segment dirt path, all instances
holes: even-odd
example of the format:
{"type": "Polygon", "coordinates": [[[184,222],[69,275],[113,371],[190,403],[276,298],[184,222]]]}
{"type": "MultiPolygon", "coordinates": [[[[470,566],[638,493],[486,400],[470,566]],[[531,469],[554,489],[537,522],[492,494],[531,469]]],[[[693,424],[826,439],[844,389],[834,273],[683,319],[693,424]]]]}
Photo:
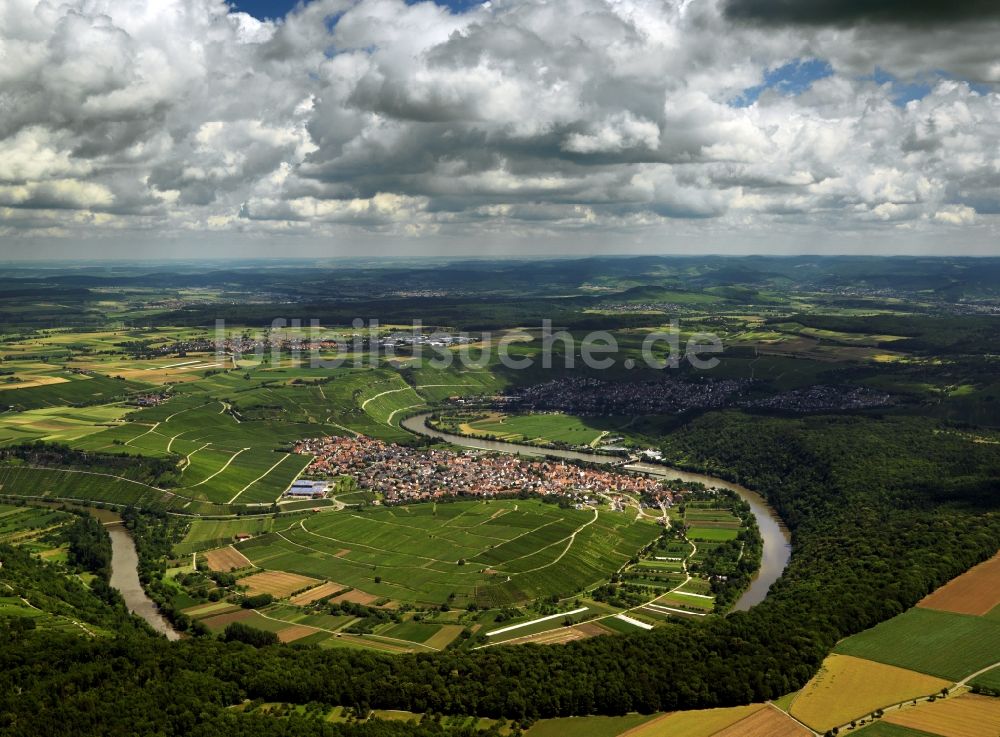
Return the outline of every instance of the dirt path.
{"type": "Polygon", "coordinates": [[[291,454],[283,454],[281,458],[266,471],[237,492],[226,504],[233,504],[239,496],[253,485],[264,478],[279,465],[285,461],[291,454]]]}
{"type": "Polygon", "coordinates": [[[191,486],[181,488],[194,488],[203,484],[209,481],[220,474],[224,472],[237,456],[250,449],[251,448],[243,448],[232,455],[226,463],[217,471],[201,481],[191,486]]]}

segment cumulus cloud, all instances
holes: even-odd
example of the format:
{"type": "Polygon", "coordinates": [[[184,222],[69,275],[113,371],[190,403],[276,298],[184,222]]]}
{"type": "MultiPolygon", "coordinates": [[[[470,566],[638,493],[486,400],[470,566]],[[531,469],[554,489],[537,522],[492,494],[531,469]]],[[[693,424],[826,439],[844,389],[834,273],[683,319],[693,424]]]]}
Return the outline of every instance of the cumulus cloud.
{"type": "MultiPolygon", "coordinates": [[[[7,0],[0,13],[0,238],[140,233],[143,239],[203,233],[323,239],[358,233],[384,238],[469,240],[484,232],[513,240],[586,232],[609,239],[641,237],[652,243],[681,232],[736,240],[785,228],[798,233],[897,233],[899,226],[953,237],[955,228],[994,228],[1000,205],[1000,68],[993,46],[1000,23],[981,12],[977,26],[873,28],[851,2],[794,3],[827,20],[795,20],[778,0],[562,0],[498,0],[459,15],[431,2],[406,3],[401,0],[312,0],[281,21],[259,21],[216,0],[7,0]],[[733,21],[735,15],[773,22],[773,28],[733,21]],[[774,71],[797,70],[793,85],[774,71]]],[[[955,2],[950,19],[972,16],[976,3],[955,2]]],[[[909,3],[909,17],[916,23],[920,4],[909,3]]]]}

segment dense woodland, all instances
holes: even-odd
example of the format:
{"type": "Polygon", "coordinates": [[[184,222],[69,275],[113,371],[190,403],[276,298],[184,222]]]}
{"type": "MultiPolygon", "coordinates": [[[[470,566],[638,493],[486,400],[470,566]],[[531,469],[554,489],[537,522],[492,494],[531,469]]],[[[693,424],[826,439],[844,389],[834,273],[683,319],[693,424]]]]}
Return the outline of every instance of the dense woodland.
{"type": "Polygon", "coordinates": [[[632,636],[594,638],[557,647],[493,648],[485,651],[387,657],[360,651],[324,651],[308,647],[256,646],[198,638],[173,644],[127,627],[116,640],[75,638],[39,632],[9,634],[0,648],[0,735],[148,734],[191,735],[433,734],[431,725],[319,726],[308,721],[265,718],[226,709],[247,700],[311,703],[529,719],[572,714],[643,712],[737,704],[776,697],[802,687],[837,640],[901,612],[941,583],[996,552],[1000,521],[997,511],[1000,448],[922,419],[830,416],[790,419],[721,412],[704,415],[664,438],[663,451],[675,462],[737,480],[762,491],[793,531],[795,553],[788,568],[766,601],[749,611],[698,623],[683,623],[632,636]]]}

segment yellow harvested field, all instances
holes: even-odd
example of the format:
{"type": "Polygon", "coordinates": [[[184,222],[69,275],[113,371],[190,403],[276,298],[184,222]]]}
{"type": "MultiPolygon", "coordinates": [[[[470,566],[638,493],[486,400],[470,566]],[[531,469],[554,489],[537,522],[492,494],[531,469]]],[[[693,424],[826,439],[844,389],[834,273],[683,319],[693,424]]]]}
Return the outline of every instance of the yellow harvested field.
{"type": "Polygon", "coordinates": [[[211,570],[227,572],[233,570],[249,567],[253,567],[252,562],[236,549],[230,546],[208,551],[202,554],[202,556],[211,570]]]}
{"type": "Polygon", "coordinates": [[[1000,552],[991,559],[978,565],[942,586],[921,600],[917,606],[929,609],[982,616],[1000,604],[1000,552]]]}
{"type": "Polygon", "coordinates": [[[345,585],[334,582],[325,582],[320,585],[295,596],[289,600],[293,604],[303,606],[311,603],[345,589],[345,585]]]}
{"type": "Polygon", "coordinates": [[[19,381],[0,384],[0,391],[22,389],[69,382],[67,379],[61,377],[42,375],[25,375],[17,374],[16,377],[19,381]]]}
{"type": "Polygon", "coordinates": [[[274,571],[267,571],[239,579],[237,583],[242,586],[246,586],[250,595],[254,595],[267,593],[277,598],[285,598],[295,592],[320,582],[319,580],[296,574],[274,571]]]}
{"type": "Polygon", "coordinates": [[[220,614],[240,609],[236,606],[226,601],[220,601],[197,605],[183,609],[182,612],[194,618],[198,618],[213,615],[220,614]]]}
{"type": "Polygon", "coordinates": [[[338,603],[345,601],[364,605],[368,605],[372,604],[379,599],[379,597],[357,589],[354,589],[331,599],[331,602],[338,603]]]}
{"type": "Polygon", "coordinates": [[[457,625],[442,625],[438,632],[431,636],[424,644],[439,649],[443,649],[458,637],[464,629],[464,626],[455,624],[457,625]]]}
{"type": "Polygon", "coordinates": [[[812,737],[810,731],[776,708],[769,706],[760,710],[715,734],[714,737],[812,737]]]}
{"type": "Polygon", "coordinates": [[[884,721],[903,726],[928,732],[945,737],[997,737],[1000,733],[1000,698],[989,697],[970,694],[965,694],[956,697],[918,704],[917,706],[890,713],[884,717],[884,721]]]}
{"type": "Polygon", "coordinates": [[[505,642],[506,645],[515,644],[564,644],[576,640],[586,639],[589,636],[583,632],[572,627],[559,627],[559,628],[543,632],[512,639],[505,642]]]}
{"type": "Polygon", "coordinates": [[[279,630],[277,634],[280,642],[285,643],[291,642],[313,634],[322,630],[304,625],[295,625],[279,630]]]}
{"type": "Polygon", "coordinates": [[[769,708],[764,704],[752,704],[746,706],[689,711],[671,712],[623,733],[618,737],[683,737],[711,737],[718,732],[759,712],[769,708]]]}
{"type": "Polygon", "coordinates": [[[789,714],[818,731],[822,732],[868,714],[876,709],[917,697],[930,695],[952,685],[947,681],[912,671],[851,656],[834,654],[826,658],[819,671],[793,700],[789,714]]]}

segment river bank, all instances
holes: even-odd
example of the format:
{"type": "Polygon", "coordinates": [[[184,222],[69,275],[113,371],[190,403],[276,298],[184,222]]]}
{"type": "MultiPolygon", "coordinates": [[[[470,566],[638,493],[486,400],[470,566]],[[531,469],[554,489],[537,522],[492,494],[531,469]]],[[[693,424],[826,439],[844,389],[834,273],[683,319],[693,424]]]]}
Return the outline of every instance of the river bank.
{"type": "Polygon", "coordinates": [[[142,587],[138,574],[139,559],[135,544],[129,532],[121,522],[120,517],[118,522],[105,523],[112,545],[112,569],[110,585],[121,593],[129,610],[143,619],[158,632],[165,635],[168,640],[179,640],[180,635],[160,612],[142,587]]]}
{"type": "MultiPolygon", "coordinates": [[[[791,555],[791,535],[776,513],[759,494],[738,484],[708,475],[688,472],[660,464],[643,462],[623,466],[626,469],[669,479],[700,483],[733,491],[749,504],[763,539],[763,551],[760,569],[748,588],[735,603],[734,610],[745,611],[764,599],[770,587],[781,575],[788,563],[791,555]]],[[[463,447],[532,456],[548,456],[599,464],[608,464],[620,461],[617,457],[571,450],[551,449],[506,442],[489,440],[443,432],[427,425],[428,412],[407,418],[400,423],[401,427],[416,434],[441,440],[463,447]]]]}

